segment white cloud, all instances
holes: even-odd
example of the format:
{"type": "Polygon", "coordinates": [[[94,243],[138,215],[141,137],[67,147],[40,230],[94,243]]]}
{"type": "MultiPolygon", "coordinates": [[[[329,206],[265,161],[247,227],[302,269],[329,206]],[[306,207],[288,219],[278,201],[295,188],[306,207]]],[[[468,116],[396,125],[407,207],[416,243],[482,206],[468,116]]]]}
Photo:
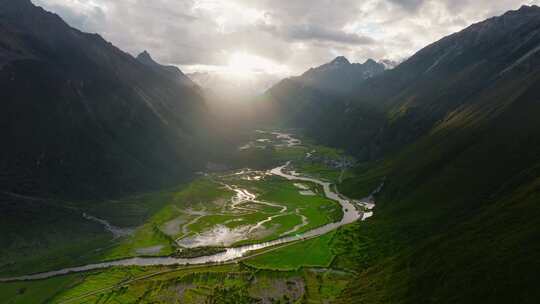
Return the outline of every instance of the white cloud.
{"type": "Polygon", "coordinates": [[[353,61],[363,61],[370,57],[377,59],[400,59],[411,55],[420,48],[468,25],[526,4],[540,4],[539,0],[364,0],[153,0],[32,0],[36,4],[57,13],[73,26],[89,32],[97,32],[126,51],[136,54],[145,49],[161,62],[175,64],[189,71],[213,68],[219,70],[230,68],[232,60],[249,59],[244,68],[261,72],[289,73],[297,74],[311,67],[328,61],[337,55],[345,55],[353,61]]]}

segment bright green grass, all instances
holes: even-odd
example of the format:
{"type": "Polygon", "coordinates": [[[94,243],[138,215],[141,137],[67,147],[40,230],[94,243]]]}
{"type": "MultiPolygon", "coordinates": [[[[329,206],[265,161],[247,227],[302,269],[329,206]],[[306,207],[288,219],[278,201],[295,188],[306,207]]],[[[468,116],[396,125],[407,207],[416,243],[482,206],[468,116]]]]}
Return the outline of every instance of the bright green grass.
{"type": "Polygon", "coordinates": [[[327,223],[336,221],[336,210],[341,212],[339,204],[320,195],[310,196],[301,195],[298,188],[294,186],[292,182],[279,178],[270,178],[261,184],[261,194],[260,199],[271,202],[278,202],[288,207],[289,212],[300,208],[302,214],[303,214],[308,218],[309,224],[303,229],[308,229],[321,226],[327,223]]]}
{"type": "MultiPolygon", "coordinates": [[[[283,234],[302,222],[301,218],[296,214],[292,214],[286,213],[275,218],[271,221],[265,223],[262,225],[272,233],[264,237],[257,238],[257,241],[251,240],[245,240],[235,243],[234,246],[270,241],[280,237],[287,236],[283,234]]],[[[300,230],[295,233],[300,233],[303,229],[300,230]]]]}
{"type": "Polygon", "coordinates": [[[280,212],[282,208],[281,206],[271,206],[262,204],[254,203],[247,202],[247,203],[240,204],[237,206],[242,207],[244,207],[252,209],[255,209],[262,213],[269,214],[276,214],[280,212]]]}
{"type": "Polygon", "coordinates": [[[84,277],[79,284],[71,288],[56,296],[54,300],[55,302],[59,302],[78,297],[82,295],[100,290],[106,288],[112,287],[120,283],[125,282],[142,275],[152,272],[152,268],[132,267],[120,267],[116,268],[111,268],[103,271],[87,274],[84,277]]]}
{"type": "Polygon", "coordinates": [[[203,232],[209,230],[218,225],[222,224],[230,228],[234,228],[243,225],[250,224],[254,224],[265,219],[268,215],[261,213],[251,213],[238,215],[233,214],[225,215],[211,215],[205,216],[201,218],[196,222],[188,226],[191,233],[198,233],[203,232]],[[225,223],[226,222],[233,219],[240,219],[243,221],[237,221],[225,223]]]}
{"type": "Polygon", "coordinates": [[[165,267],[147,267],[143,268],[135,267],[113,268],[101,271],[84,277],[78,285],[60,294],[55,298],[55,302],[77,299],[69,303],[145,303],[149,302],[174,303],[198,303],[212,295],[214,287],[221,286],[228,287],[245,285],[247,274],[235,277],[235,274],[243,274],[237,265],[222,265],[218,266],[173,269],[165,267]],[[177,293],[180,286],[188,287],[185,293],[177,293]],[[164,273],[157,275],[147,276],[164,271],[164,273]],[[102,291],[95,294],[89,294],[97,291],[102,291]]]}
{"type": "Polygon", "coordinates": [[[271,240],[279,237],[284,233],[302,223],[301,214],[307,217],[309,223],[299,229],[298,233],[332,222],[338,221],[342,215],[340,207],[337,203],[322,197],[320,187],[310,183],[305,183],[318,195],[310,196],[301,195],[299,189],[290,181],[277,177],[268,177],[259,181],[247,181],[235,176],[221,177],[217,175],[213,179],[221,179],[230,184],[239,186],[259,195],[258,200],[268,202],[287,207],[287,211],[280,213],[282,208],[247,202],[238,206],[248,206],[257,210],[235,213],[223,208],[223,204],[218,208],[201,204],[196,207],[210,214],[201,217],[196,221],[187,226],[190,235],[207,231],[218,225],[222,225],[232,228],[248,225],[254,225],[273,215],[272,221],[264,223],[264,227],[268,229],[269,234],[264,233],[239,242],[234,245],[271,240]],[[215,212],[220,214],[211,214],[215,212]]]}
{"type": "Polygon", "coordinates": [[[323,164],[317,163],[308,163],[304,162],[297,165],[297,170],[309,176],[319,178],[333,182],[337,182],[341,175],[341,171],[328,167],[323,164]]]}
{"type": "Polygon", "coordinates": [[[134,235],[129,237],[124,240],[117,246],[111,249],[104,258],[104,260],[111,260],[124,258],[134,256],[159,256],[172,254],[175,250],[175,247],[173,243],[174,240],[159,230],[158,226],[153,225],[152,223],[148,223],[137,229],[134,235]],[[154,252],[145,252],[145,249],[160,246],[160,249],[154,252]]]}
{"type": "MultiPolygon", "coordinates": [[[[264,224],[264,226],[270,229],[272,233],[262,238],[257,239],[257,241],[268,241],[279,237],[284,233],[292,229],[297,225],[301,224],[303,219],[295,212],[297,211],[308,218],[308,224],[300,228],[296,233],[301,233],[329,223],[339,221],[342,216],[342,211],[339,204],[322,196],[320,187],[310,183],[306,183],[314,192],[320,194],[312,196],[300,195],[300,189],[293,185],[295,182],[288,181],[279,177],[267,177],[265,180],[257,182],[257,191],[260,195],[258,199],[269,202],[277,203],[287,207],[287,210],[283,216],[276,217],[271,221],[264,224]]],[[[253,240],[244,240],[235,245],[253,243],[253,240]]]]}
{"type": "MultiPolygon", "coordinates": [[[[181,213],[182,209],[188,206],[194,210],[204,210],[209,214],[186,226],[190,235],[210,230],[217,225],[225,225],[230,228],[234,228],[244,225],[253,225],[273,215],[280,215],[281,208],[255,204],[250,205],[260,210],[242,214],[229,213],[223,209],[224,203],[229,200],[234,192],[224,189],[222,185],[207,178],[201,178],[184,187],[180,191],[169,194],[169,204],[164,205],[158,210],[142,225],[138,227],[133,235],[122,240],[120,244],[108,250],[103,259],[116,259],[140,255],[167,255],[173,253],[176,249],[175,238],[185,237],[180,226],[176,235],[167,235],[163,230],[163,225],[169,221],[179,217],[186,216],[182,223],[185,225],[198,216],[181,213]],[[152,252],[145,251],[154,248],[152,252]],[[230,221],[234,219],[239,219],[239,221],[230,221]]],[[[276,203],[287,207],[288,211],[282,216],[278,216],[265,224],[271,233],[257,237],[257,241],[265,241],[277,238],[301,223],[301,218],[296,214],[296,210],[308,218],[308,224],[300,229],[298,233],[336,221],[341,217],[341,210],[338,204],[319,195],[313,196],[302,196],[292,182],[279,178],[268,178],[261,181],[252,181],[234,180],[234,184],[244,187],[261,194],[258,199],[276,203]]],[[[315,192],[321,193],[320,189],[308,183],[315,192]]],[[[250,239],[237,243],[241,244],[255,241],[250,239]]],[[[217,175],[212,179],[220,179],[217,175]]],[[[163,197],[161,192],[158,196],[163,197]]]]}
{"type": "MultiPolygon", "coordinates": [[[[176,247],[174,240],[182,235],[180,228],[179,234],[171,236],[166,234],[161,227],[169,221],[185,214],[181,209],[204,206],[207,210],[217,210],[220,208],[214,202],[220,199],[225,200],[230,198],[232,192],[223,188],[222,186],[206,178],[201,178],[191,183],[177,192],[171,193],[168,197],[167,203],[154,213],[142,226],[138,227],[133,235],[124,239],[119,245],[111,249],[104,258],[107,259],[115,259],[141,255],[153,255],[158,256],[171,254],[175,251],[176,247]],[[152,247],[156,248],[161,245],[161,250],[150,253],[145,253],[141,254],[144,250],[152,247]]],[[[209,221],[199,221],[196,223],[212,223],[209,221]]],[[[187,222],[190,215],[186,215],[187,222]]]]}
{"type": "Polygon", "coordinates": [[[296,270],[302,267],[328,267],[331,263],[334,257],[334,256],[330,248],[330,243],[335,233],[331,232],[329,233],[311,240],[300,242],[283,248],[277,249],[268,253],[254,257],[243,262],[245,264],[252,267],[260,269],[267,269],[285,271],[296,270]]]}
{"type": "MultiPolygon", "coordinates": [[[[342,290],[351,276],[341,272],[306,269],[299,271],[274,271],[254,269],[237,264],[216,266],[172,269],[164,267],[152,267],[146,268],[144,273],[135,268],[113,269],[104,270],[82,278],[76,286],[56,296],[54,302],[73,300],[69,303],[97,303],[101,304],[114,303],[183,303],[187,304],[196,303],[255,303],[260,301],[286,303],[295,297],[295,302],[304,300],[308,303],[325,303],[334,299],[342,290]],[[169,272],[151,276],[140,280],[126,282],[130,279],[143,276],[165,270],[169,272]]],[[[25,286],[34,286],[38,282],[26,282],[25,286]]]]}
{"type": "Polygon", "coordinates": [[[267,302],[272,298],[285,304],[296,293],[297,300],[305,299],[309,303],[323,303],[333,299],[338,295],[350,279],[350,275],[330,270],[306,269],[299,271],[273,271],[256,269],[238,264],[187,268],[149,267],[143,268],[135,267],[113,268],[85,274],[77,274],[44,280],[18,283],[0,284],[0,303],[57,303],[65,301],[72,303],[97,303],[101,304],[114,303],[225,303],[253,303],[265,298],[267,302]],[[24,290],[22,295],[17,294],[24,290]]]}
{"type": "Polygon", "coordinates": [[[268,229],[275,229],[275,233],[280,235],[291,229],[289,227],[293,227],[301,223],[301,219],[299,215],[293,213],[291,214],[284,214],[277,217],[273,219],[273,221],[268,222],[263,225],[268,229]]]}

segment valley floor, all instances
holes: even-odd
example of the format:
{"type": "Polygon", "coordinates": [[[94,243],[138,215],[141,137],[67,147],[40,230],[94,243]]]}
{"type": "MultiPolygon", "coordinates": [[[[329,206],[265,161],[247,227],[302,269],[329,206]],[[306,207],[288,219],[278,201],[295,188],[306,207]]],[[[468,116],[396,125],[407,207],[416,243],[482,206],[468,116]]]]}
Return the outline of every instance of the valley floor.
{"type": "MultiPolygon", "coordinates": [[[[46,237],[53,236],[59,246],[56,253],[52,244],[45,244],[19,257],[8,257],[0,270],[1,278],[45,271],[76,265],[129,258],[134,256],[157,257],[171,255],[177,258],[202,259],[197,256],[220,255],[226,248],[259,243],[289,237],[289,243],[269,247],[262,247],[248,256],[229,265],[185,266],[137,266],[117,267],[52,277],[44,280],[0,283],[0,302],[13,303],[131,303],[135,302],[198,303],[206,301],[244,303],[259,301],[264,303],[309,301],[314,303],[336,299],[352,277],[352,269],[336,263],[337,235],[342,238],[347,232],[333,230],[339,226],[330,223],[347,223],[371,215],[372,202],[357,202],[343,210],[335,200],[326,198],[331,191],[308,179],[302,181],[288,180],[269,171],[244,168],[236,170],[229,169],[204,173],[190,184],[166,191],[100,203],[72,204],[70,216],[75,218],[79,213],[90,228],[82,229],[81,237],[70,244],[69,237],[61,233],[61,223],[50,222],[47,226],[53,232],[41,231],[46,237]],[[320,227],[323,234],[303,234],[320,227]],[[76,245],[95,238],[83,249],[76,245]],[[77,256],[82,249],[90,254],[77,256]],[[351,217],[351,211],[360,215],[351,217]]],[[[239,154],[255,159],[271,155],[273,165],[291,161],[289,176],[305,175],[335,183],[351,173],[348,169],[355,161],[339,151],[296,139],[286,134],[257,130],[249,143],[238,148],[239,154]]],[[[31,247],[31,244],[9,243],[13,246],[31,247]]],[[[35,239],[28,230],[30,237],[21,239],[35,239]]]]}

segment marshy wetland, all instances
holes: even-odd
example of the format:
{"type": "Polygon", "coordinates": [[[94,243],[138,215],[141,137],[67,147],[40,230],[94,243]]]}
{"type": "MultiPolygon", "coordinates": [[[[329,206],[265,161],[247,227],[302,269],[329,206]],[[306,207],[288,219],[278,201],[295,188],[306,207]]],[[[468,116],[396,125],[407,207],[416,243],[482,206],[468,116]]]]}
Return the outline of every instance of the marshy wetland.
{"type": "MultiPolygon", "coordinates": [[[[304,267],[328,267],[333,259],[330,244],[337,229],[343,226],[372,215],[373,202],[368,200],[357,201],[346,198],[337,192],[333,184],[346,173],[353,160],[332,149],[305,143],[288,133],[256,130],[252,140],[238,148],[239,153],[251,153],[271,149],[275,164],[282,164],[270,169],[252,169],[248,167],[227,170],[200,172],[194,181],[176,190],[157,194],[163,201],[160,208],[142,222],[132,223],[121,216],[98,217],[90,214],[100,214],[99,206],[82,213],[85,219],[99,225],[112,236],[107,246],[95,249],[99,254],[92,257],[87,264],[83,259],[73,266],[37,271],[32,274],[16,272],[11,276],[2,276],[14,282],[5,284],[33,284],[19,281],[41,279],[56,280],[67,277],[85,277],[95,272],[113,272],[119,267],[123,268],[144,267],[142,272],[169,267],[200,267],[212,269],[223,263],[238,262],[251,269],[263,269],[283,271],[298,271],[304,267]],[[309,249],[309,257],[302,251],[309,249]]],[[[118,202],[136,209],[140,207],[130,199],[130,203],[118,202]]]]}

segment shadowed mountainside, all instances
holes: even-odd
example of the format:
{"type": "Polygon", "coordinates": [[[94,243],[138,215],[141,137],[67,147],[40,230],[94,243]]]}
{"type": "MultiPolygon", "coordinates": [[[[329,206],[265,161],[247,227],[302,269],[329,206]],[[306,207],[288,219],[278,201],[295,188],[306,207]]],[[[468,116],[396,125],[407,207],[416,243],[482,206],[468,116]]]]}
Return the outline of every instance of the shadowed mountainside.
{"type": "Polygon", "coordinates": [[[77,197],[100,197],[141,190],[170,183],[188,175],[200,166],[204,158],[203,145],[207,139],[207,109],[199,92],[180,70],[141,62],[120,50],[96,34],[87,34],[70,27],[56,15],[34,6],[29,0],[0,0],[0,82],[2,89],[0,94],[3,110],[0,114],[1,134],[4,144],[0,154],[0,187],[2,191],[30,194],[65,195],[77,197]]]}
{"type": "MultiPolygon", "coordinates": [[[[309,70],[299,76],[285,79],[275,85],[254,101],[255,114],[256,120],[260,122],[284,124],[305,129],[309,134],[323,142],[331,142],[325,138],[332,134],[330,130],[323,130],[328,126],[333,126],[333,121],[336,117],[347,118],[342,115],[348,111],[348,101],[360,83],[380,75],[385,71],[386,65],[382,63],[378,63],[369,58],[364,64],[351,63],[342,55],[330,62],[309,70]]],[[[368,122],[373,120],[381,121],[380,113],[359,105],[354,111],[359,115],[351,119],[356,120],[360,117],[368,122]],[[362,111],[355,111],[360,107],[362,111]]]]}
{"type": "Polygon", "coordinates": [[[380,159],[385,153],[393,152],[425,134],[437,124],[459,111],[463,112],[466,107],[480,107],[480,103],[493,100],[488,106],[495,108],[497,102],[513,99],[516,92],[509,88],[509,83],[518,78],[524,79],[532,75],[537,67],[540,39],[538,6],[524,7],[473,25],[459,32],[444,38],[423,49],[397,67],[370,78],[357,78],[354,92],[336,97],[330,90],[315,90],[300,87],[284,82],[270,89],[260,104],[271,109],[280,117],[298,127],[304,127],[308,133],[326,143],[346,148],[364,160],[380,159]]]}
{"type": "Polygon", "coordinates": [[[524,6],[518,9],[473,25],[428,46],[394,69],[365,80],[359,79],[353,93],[336,98],[327,91],[316,92],[295,87],[276,87],[267,94],[277,112],[287,116],[288,111],[278,111],[300,106],[307,115],[287,117],[288,122],[325,143],[347,149],[359,158],[371,161],[357,168],[358,177],[346,180],[338,187],[346,194],[355,197],[364,197],[384,180],[386,185],[377,197],[376,216],[368,222],[355,225],[343,231],[336,241],[340,250],[336,265],[354,265],[359,273],[343,297],[342,302],[377,303],[535,303],[540,296],[536,287],[536,275],[540,267],[538,262],[540,215],[539,203],[540,132],[540,7],[524,6]]]}

